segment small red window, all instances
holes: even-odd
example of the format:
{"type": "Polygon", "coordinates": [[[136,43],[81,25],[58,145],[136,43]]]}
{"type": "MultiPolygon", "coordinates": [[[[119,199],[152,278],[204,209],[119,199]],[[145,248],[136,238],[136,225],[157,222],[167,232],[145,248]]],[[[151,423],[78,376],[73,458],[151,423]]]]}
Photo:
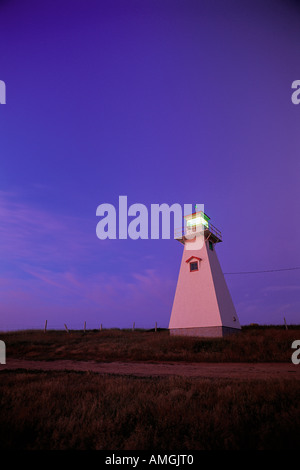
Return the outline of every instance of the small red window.
{"type": "Polygon", "coordinates": [[[190,272],[197,271],[198,271],[199,267],[198,269],[198,261],[194,262],[190,262],[190,272]]]}

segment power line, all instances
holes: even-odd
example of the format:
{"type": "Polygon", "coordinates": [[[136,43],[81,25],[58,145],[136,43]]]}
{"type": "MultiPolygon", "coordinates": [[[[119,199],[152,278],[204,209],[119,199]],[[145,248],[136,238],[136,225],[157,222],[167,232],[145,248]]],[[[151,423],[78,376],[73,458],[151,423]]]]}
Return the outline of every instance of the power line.
{"type": "Polygon", "coordinates": [[[253,274],[260,273],[275,272],[284,271],[299,270],[300,268],[300,267],[294,267],[290,268],[284,268],[280,269],[264,270],[256,271],[232,272],[224,273],[224,275],[239,274],[253,274]]]}

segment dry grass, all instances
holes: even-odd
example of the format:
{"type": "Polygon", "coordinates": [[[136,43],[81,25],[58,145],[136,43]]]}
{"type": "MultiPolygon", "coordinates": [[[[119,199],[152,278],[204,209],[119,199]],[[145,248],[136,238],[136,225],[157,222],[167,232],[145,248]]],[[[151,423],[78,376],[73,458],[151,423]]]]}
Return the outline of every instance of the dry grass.
{"type": "MultiPolygon", "coordinates": [[[[1,370],[0,375],[0,449],[80,449],[174,451],[256,449],[298,449],[300,440],[300,382],[296,380],[227,380],[190,379],[177,377],[149,378],[103,376],[89,372],[34,372],[1,370]]],[[[291,343],[300,337],[300,327],[288,328],[251,326],[244,328],[240,334],[223,339],[211,339],[170,337],[167,331],[138,331],[111,330],[80,332],[49,331],[45,334],[40,331],[20,331],[0,334],[7,347],[7,358],[17,358],[43,360],[68,359],[106,361],[168,361],[245,362],[291,362],[291,343]]]]}
{"type": "Polygon", "coordinates": [[[244,327],[240,333],[226,338],[213,338],[171,337],[166,329],[158,332],[139,330],[133,331],[127,330],[117,330],[89,331],[85,333],[78,331],[71,331],[69,335],[64,331],[47,331],[44,335],[43,331],[25,331],[1,333],[0,338],[5,341],[7,349],[7,357],[14,358],[45,360],[64,359],[106,361],[171,361],[214,362],[290,362],[291,354],[291,344],[296,339],[300,339],[300,326],[286,330],[282,327],[244,327]]]}
{"type": "Polygon", "coordinates": [[[175,451],[191,450],[280,449],[299,449],[300,435],[300,382],[279,380],[265,381],[193,380],[176,377],[171,378],[149,379],[103,376],[91,373],[39,372],[34,373],[2,371],[0,375],[0,449],[78,449],[175,451]]]}

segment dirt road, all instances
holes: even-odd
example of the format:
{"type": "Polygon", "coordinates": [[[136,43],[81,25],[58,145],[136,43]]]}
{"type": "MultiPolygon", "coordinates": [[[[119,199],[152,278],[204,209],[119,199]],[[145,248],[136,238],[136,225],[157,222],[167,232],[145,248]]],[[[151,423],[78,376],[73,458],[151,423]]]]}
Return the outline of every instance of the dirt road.
{"type": "Polygon", "coordinates": [[[295,365],[291,363],[182,363],[166,362],[162,363],[138,362],[103,362],[62,360],[52,361],[35,361],[15,359],[7,359],[6,365],[0,365],[0,372],[3,370],[13,370],[17,369],[55,371],[65,370],[72,371],[89,371],[101,374],[112,374],[149,377],[158,376],[168,376],[177,375],[187,377],[207,378],[254,379],[269,379],[280,378],[296,380],[300,380],[300,365],[295,365]]]}

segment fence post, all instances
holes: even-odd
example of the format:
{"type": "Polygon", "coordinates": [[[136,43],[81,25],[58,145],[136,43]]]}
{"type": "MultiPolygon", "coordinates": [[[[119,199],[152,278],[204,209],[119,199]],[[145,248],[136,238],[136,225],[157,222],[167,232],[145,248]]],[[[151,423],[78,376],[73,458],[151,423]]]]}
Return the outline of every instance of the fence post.
{"type": "Polygon", "coordinates": [[[287,330],[288,328],[285,317],[284,318],[285,329],[287,330]]]}
{"type": "Polygon", "coordinates": [[[100,331],[102,331],[102,322],[100,326],[100,331]]]}
{"type": "Polygon", "coordinates": [[[44,333],[46,333],[47,327],[47,321],[46,319],[44,329],[44,333]]]}
{"type": "Polygon", "coordinates": [[[155,322],[155,332],[157,332],[157,322],[155,322]]]}
{"type": "Polygon", "coordinates": [[[134,332],[135,326],[135,322],[133,322],[132,332],[133,330],[134,332]]]}
{"type": "Polygon", "coordinates": [[[86,331],[86,320],[84,323],[84,334],[86,331]]]}
{"type": "Polygon", "coordinates": [[[66,324],[64,324],[64,328],[65,327],[67,333],[69,333],[69,331],[66,324]]]}

